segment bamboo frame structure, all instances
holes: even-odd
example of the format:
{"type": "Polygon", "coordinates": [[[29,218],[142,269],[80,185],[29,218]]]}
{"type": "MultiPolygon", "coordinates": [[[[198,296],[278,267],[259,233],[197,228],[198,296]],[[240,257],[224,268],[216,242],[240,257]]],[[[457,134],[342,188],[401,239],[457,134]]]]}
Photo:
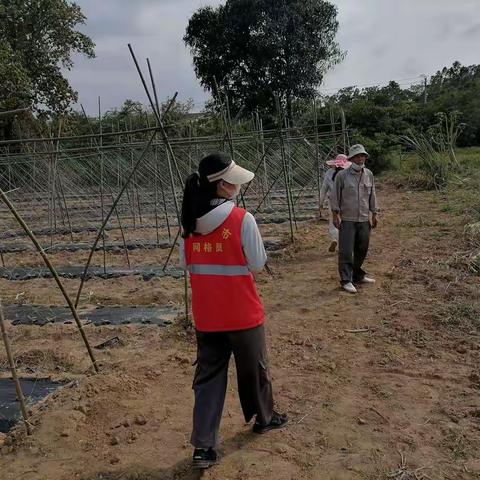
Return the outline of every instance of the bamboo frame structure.
{"type": "Polygon", "coordinates": [[[73,303],[62,282],[56,270],[50,261],[44,250],[39,243],[36,237],[25,222],[2,189],[0,187],[0,198],[11,212],[19,224],[28,236],[34,245],[36,249],[42,258],[45,264],[50,271],[57,285],[68,305],[86,348],[94,369],[97,374],[99,371],[97,362],[77,312],[76,307],[73,303]]]}
{"type": "MultiPolygon", "coordinates": [[[[110,230],[119,236],[129,271],[132,267],[128,251],[132,238],[139,248],[165,248],[166,242],[171,248],[162,269],[166,272],[179,237],[180,213],[179,203],[184,179],[195,169],[201,157],[224,144],[233,158],[256,174],[256,178],[241,190],[241,202],[257,215],[262,223],[288,223],[290,238],[294,241],[298,222],[316,212],[324,166],[322,162],[334,152],[346,148],[348,141],[345,117],[341,116],[341,126],[334,123],[318,125],[317,106],[314,102],[314,124],[290,126],[278,100],[276,125],[265,128],[259,113],[253,115],[251,132],[235,128],[238,116],[232,119],[228,97],[220,100],[222,131],[215,135],[205,136],[196,135],[194,120],[188,122],[188,137],[168,136],[167,115],[177,96],[173,96],[162,117],[150,59],[147,63],[150,85],[148,85],[131,46],[128,46],[156,121],[153,127],[146,116],[145,127],[129,120],[121,124],[106,123],[98,100],[98,129],[93,127],[93,120],[89,118],[90,134],[73,136],[61,135],[60,125],[56,135],[0,143],[0,188],[17,188],[10,198],[32,233],[39,237],[38,246],[44,250],[68,248],[65,235],[73,245],[92,232],[87,262],[84,266],[73,307],[77,308],[96,252],[100,251],[103,272],[106,277],[110,267],[106,253],[109,247],[110,230]],[[46,235],[49,241],[48,249],[43,240],[46,235]]],[[[21,235],[0,205],[0,220],[4,221],[0,234],[0,258],[5,272],[15,268],[15,258],[7,252],[21,235]]],[[[188,302],[187,277],[185,273],[185,317],[187,321],[189,307],[188,302]]]]}

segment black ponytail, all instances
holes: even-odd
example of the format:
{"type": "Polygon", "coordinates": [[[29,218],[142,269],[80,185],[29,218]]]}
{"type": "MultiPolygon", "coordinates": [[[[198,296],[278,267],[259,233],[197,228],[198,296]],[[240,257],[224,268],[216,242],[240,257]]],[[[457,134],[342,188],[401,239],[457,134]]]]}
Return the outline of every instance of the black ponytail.
{"type": "Polygon", "coordinates": [[[187,238],[195,232],[196,228],[196,220],[207,213],[214,208],[211,204],[211,200],[217,197],[217,187],[218,181],[214,182],[209,182],[207,178],[202,178],[198,172],[195,172],[186,179],[182,205],[181,218],[182,230],[182,237],[187,238]]]}
{"type": "Polygon", "coordinates": [[[335,178],[340,171],[344,169],[341,167],[336,167],[335,171],[332,177],[332,181],[336,180],[335,179],[335,178]]]}
{"type": "Polygon", "coordinates": [[[195,199],[199,196],[200,188],[200,180],[197,172],[187,177],[185,184],[182,206],[181,221],[183,230],[182,234],[183,238],[188,238],[195,230],[196,224],[195,199]]]}

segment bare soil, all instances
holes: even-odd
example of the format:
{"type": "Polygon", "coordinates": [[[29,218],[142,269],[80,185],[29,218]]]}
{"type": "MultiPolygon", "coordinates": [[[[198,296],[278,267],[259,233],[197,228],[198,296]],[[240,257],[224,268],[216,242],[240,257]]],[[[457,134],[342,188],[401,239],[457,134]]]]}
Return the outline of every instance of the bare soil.
{"type": "MultiPolygon", "coordinates": [[[[288,428],[259,437],[251,432],[251,426],[243,423],[236,390],[233,364],[222,426],[221,464],[202,474],[208,480],[245,479],[370,479],[480,479],[480,279],[467,273],[457,255],[464,247],[463,229],[467,219],[442,212],[442,200],[434,193],[414,193],[385,186],[379,190],[383,211],[379,228],[373,234],[367,269],[378,281],[355,296],[339,291],[335,255],[326,252],[329,243],[325,221],[299,224],[296,243],[270,261],[276,277],[258,276],[259,289],[266,307],[269,352],[277,409],[288,412],[291,420],[288,428]]],[[[1,480],[77,479],[194,479],[203,477],[190,469],[191,447],[189,443],[193,397],[191,387],[195,349],[194,333],[183,329],[180,322],[168,328],[152,326],[87,327],[87,333],[93,345],[118,335],[126,345],[97,352],[102,373],[93,376],[80,338],[72,325],[48,325],[44,327],[9,327],[10,334],[22,375],[46,376],[71,382],[32,409],[33,436],[25,437],[21,425],[8,436],[0,457],[1,480]]],[[[82,302],[86,305],[104,304],[113,305],[182,303],[183,282],[166,278],[146,282],[134,277],[104,281],[96,279],[88,282],[82,302]]],[[[0,288],[4,302],[63,304],[50,279],[15,282],[1,281],[0,288]]],[[[159,261],[166,252],[143,252],[152,262],[159,261]]],[[[0,372],[8,375],[4,353],[0,350],[0,372]]],[[[64,280],[71,293],[79,282],[64,280]]],[[[288,228],[284,224],[275,234],[285,236],[288,228]]]]}

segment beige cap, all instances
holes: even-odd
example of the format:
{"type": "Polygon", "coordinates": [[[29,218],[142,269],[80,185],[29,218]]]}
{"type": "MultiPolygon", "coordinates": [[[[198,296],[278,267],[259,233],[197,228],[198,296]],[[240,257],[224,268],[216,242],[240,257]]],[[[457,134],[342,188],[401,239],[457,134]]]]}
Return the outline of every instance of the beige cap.
{"type": "Polygon", "coordinates": [[[230,164],[224,169],[220,171],[213,174],[206,176],[210,182],[216,181],[221,179],[231,184],[236,185],[240,185],[251,182],[254,177],[254,173],[238,165],[232,160],[230,164]]]}

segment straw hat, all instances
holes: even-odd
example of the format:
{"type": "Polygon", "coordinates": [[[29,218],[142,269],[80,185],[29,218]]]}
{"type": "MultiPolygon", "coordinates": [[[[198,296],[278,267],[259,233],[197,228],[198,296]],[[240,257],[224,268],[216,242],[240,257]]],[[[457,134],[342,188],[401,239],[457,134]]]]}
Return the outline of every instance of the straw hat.
{"type": "Polygon", "coordinates": [[[333,166],[336,168],[341,168],[345,169],[350,167],[351,163],[351,162],[347,160],[347,156],[342,154],[340,154],[335,157],[337,158],[328,161],[325,163],[329,166],[333,166]]]}

